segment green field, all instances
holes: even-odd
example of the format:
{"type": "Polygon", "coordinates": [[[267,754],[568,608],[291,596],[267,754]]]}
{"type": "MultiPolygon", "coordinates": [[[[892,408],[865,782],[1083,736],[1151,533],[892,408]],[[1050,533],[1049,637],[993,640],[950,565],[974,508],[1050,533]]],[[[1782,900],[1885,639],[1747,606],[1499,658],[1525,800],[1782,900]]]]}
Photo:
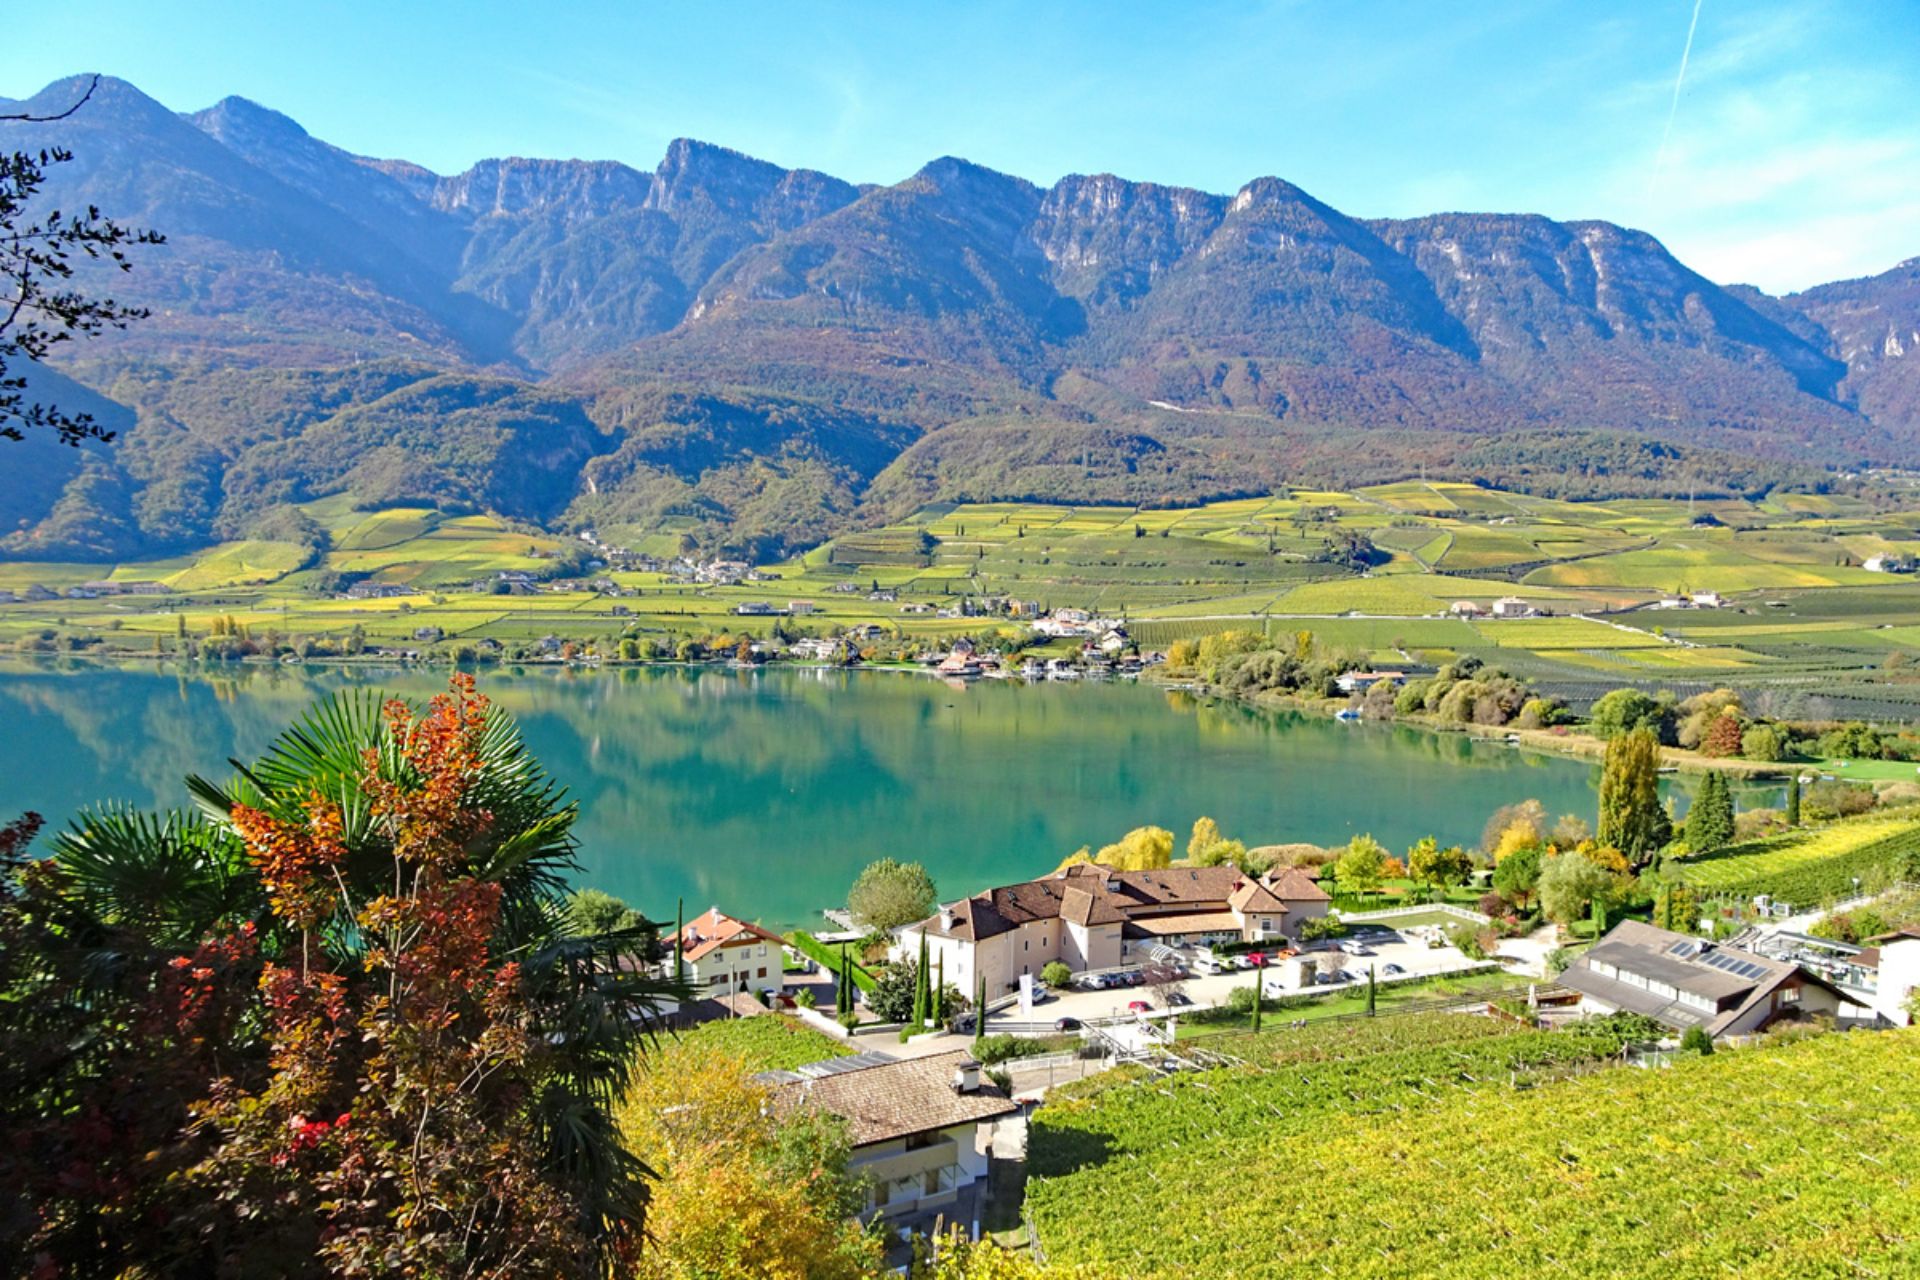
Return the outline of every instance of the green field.
{"type": "Polygon", "coordinates": [[[1106,1274],[1181,1276],[1328,1275],[1360,1280],[1531,1276],[1570,1280],[1623,1277],[1902,1276],[1920,1269],[1920,1149],[1908,1139],[1920,1117],[1920,1085],[1909,1068],[1920,1031],[1834,1033],[1776,1046],[1678,1060],[1668,1071],[1596,1066],[1615,1043],[1600,1031],[1504,1032],[1485,1019],[1399,1017],[1264,1037],[1272,1048],[1246,1048],[1249,1066],[1133,1081],[1103,1079],[1057,1091],[1030,1121],[1027,1205],[1049,1261],[1106,1274]],[[1115,1207],[1133,1203],[1150,1187],[1155,1230],[1115,1207]]]}
{"type": "Polygon", "coordinates": [[[853,1051],[844,1044],[788,1016],[770,1013],[748,1017],[720,1019],[702,1024],[689,1031],[677,1033],[677,1039],[717,1048],[743,1059],[750,1072],[785,1070],[831,1058],[849,1056],[853,1051]]]}
{"type": "MultiPolygon", "coordinates": [[[[1345,493],[1305,490],[1169,510],[1006,502],[930,506],[895,524],[851,534],[765,570],[774,580],[717,588],[639,572],[606,573],[626,592],[618,601],[580,591],[498,596],[471,590],[503,569],[541,574],[580,543],[478,514],[457,515],[415,506],[356,512],[340,497],[305,504],[327,541],[318,551],[288,543],[236,542],[165,560],[92,565],[0,564],[0,591],[39,585],[60,593],[94,579],[162,582],[170,594],[0,604],[0,642],[42,646],[58,635],[98,636],[110,649],[152,653],[183,630],[198,637],[223,620],[284,637],[339,637],[358,628],[370,643],[530,643],[548,635],[592,645],[624,636],[767,636],[774,620],[734,614],[742,603],[811,601],[814,611],[790,625],[816,634],[872,622],[904,641],[1019,633],[1020,619],[935,617],[967,597],[1004,597],[1049,609],[1073,606],[1124,619],[1149,648],[1228,629],[1314,633],[1323,642],[1385,662],[1440,661],[1473,652],[1534,678],[1588,682],[1763,681],[1860,689],[1878,704],[1905,706],[1904,698],[1881,697],[1888,654],[1920,656],[1920,581],[1858,567],[1865,555],[1920,546],[1920,511],[1878,511],[1854,498],[1782,494],[1764,501],[1571,503],[1444,482],[1404,482],[1345,493]],[[1449,615],[1463,601],[1486,611],[1496,598],[1516,594],[1553,617],[1465,622],[1449,615]],[[1648,611],[1636,608],[1681,589],[1725,594],[1726,608],[1648,611]],[[1349,534],[1372,539],[1375,563],[1363,573],[1329,552],[1349,534]],[[400,598],[337,599],[338,584],[357,580],[410,589],[400,598]],[[898,593],[897,602],[867,600],[874,588],[898,593]]],[[[657,552],[675,540],[666,526],[629,540],[657,552]]]]}

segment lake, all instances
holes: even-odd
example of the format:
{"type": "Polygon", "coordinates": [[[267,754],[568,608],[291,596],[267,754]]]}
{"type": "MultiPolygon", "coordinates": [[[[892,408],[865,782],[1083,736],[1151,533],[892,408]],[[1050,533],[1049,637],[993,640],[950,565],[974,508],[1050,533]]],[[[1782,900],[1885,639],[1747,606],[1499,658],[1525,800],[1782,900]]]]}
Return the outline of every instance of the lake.
{"type": "MultiPolygon", "coordinates": [[[[818,909],[838,903],[864,863],[885,854],[925,863],[947,897],[1047,872],[1065,855],[1149,822],[1175,830],[1181,850],[1194,818],[1205,813],[1245,843],[1339,842],[1368,831],[1398,854],[1424,834],[1471,844],[1496,806],[1530,797],[1593,821],[1594,767],[1452,735],[1266,711],[1131,683],[975,684],[960,688],[910,673],[656,668],[609,671],[543,667],[483,672],[479,688],[517,718],[531,747],[581,806],[582,879],[669,921],[681,896],[690,915],[711,905],[776,927],[819,926],[818,909]]],[[[421,699],[445,687],[433,670],[346,668],[141,669],[0,665],[0,816],[34,807],[58,825],[95,801],[185,806],[184,775],[229,776],[228,758],[252,759],[314,699],[339,689],[374,688],[421,699]]]]}

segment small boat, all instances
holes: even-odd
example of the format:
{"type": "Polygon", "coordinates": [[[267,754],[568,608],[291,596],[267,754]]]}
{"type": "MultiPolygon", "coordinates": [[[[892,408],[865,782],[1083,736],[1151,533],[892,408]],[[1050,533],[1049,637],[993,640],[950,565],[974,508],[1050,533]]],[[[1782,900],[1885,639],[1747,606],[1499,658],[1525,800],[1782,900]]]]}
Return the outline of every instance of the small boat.
{"type": "Polygon", "coordinates": [[[1336,720],[1348,722],[1356,722],[1362,719],[1361,713],[1353,708],[1343,708],[1334,714],[1336,720]]]}

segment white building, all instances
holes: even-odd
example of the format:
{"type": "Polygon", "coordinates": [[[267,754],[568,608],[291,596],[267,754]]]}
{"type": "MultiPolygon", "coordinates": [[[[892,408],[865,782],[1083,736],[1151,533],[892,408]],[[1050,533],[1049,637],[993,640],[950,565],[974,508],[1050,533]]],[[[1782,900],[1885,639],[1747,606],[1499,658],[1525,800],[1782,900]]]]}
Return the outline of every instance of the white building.
{"type": "Polygon", "coordinates": [[[679,935],[683,973],[697,997],[710,997],[737,992],[778,992],[783,988],[784,942],[779,936],[753,924],[733,919],[714,907],[686,924],[679,935]]]}
{"type": "Polygon", "coordinates": [[[1497,618],[1523,618],[1533,616],[1536,611],[1530,603],[1518,597],[1508,596],[1496,600],[1492,606],[1492,613],[1497,618]]]}
{"type": "Polygon", "coordinates": [[[1155,946],[1298,938],[1301,922],[1326,915],[1330,898],[1309,878],[1297,870],[1280,870],[1256,878],[1230,865],[1201,868],[1175,867],[1143,871],[1119,871],[1095,864],[1075,864],[1038,880],[995,888],[946,905],[932,917],[901,931],[900,954],[916,954],[921,933],[927,938],[929,962],[940,964],[946,980],[971,997],[983,977],[990,1000],[1018,988],[1022,974],[1038,976],[1045,965],[1058,960],[1075,972],[1119,967],[1150,953],[1155,946]]]}
{"type": "Polygon", "coordinates": [[[896,1226],[911,1215],[942,1213],[965,1231],[969,1225],[957,1201],[989,1175],[994,1121],[1017,1114],[1019,1107],[1001,1090],[981,1078],[980,1066],[964,1049],[915,1059],[893,1060],[872,1052],[759,1075],[756,1079],[774,1086],[774,1108],[783,1112],[811,1106],[846,1119],[851,1146],[850,1172],[867,1177],[871,1188],[863,1219],[885,1216],[896,1226]]]}
{"type": "Polygon", "coordinates": [[[1899,1025],[1908,1025],[1913,1021],[1906,1007],[1920,991],[1920,929],[1908,928],[1873,940],[1878,948],[1878,983],[1875,1004],[1882,1014],[1899,1025]]]}
{"type": "Polygon", "coordinates": [[[1792,962],[1625,920],[1570,965],[1560,976],[1561,985],[1581,994],[1580,1009],[1602,1014],[1624,1011],[1646,1015],[1677,1033],[1698,1027],[1714,1038],[1755,1034],[1779,1022],[1820,1018],[1872,1021],[1872,1011],[1825,979],[1792,962]]]}
{"type": "Polygon", "coordinates": [[[1713,591],[1693,592],[1690,597],[1691,602],[1695,607],[1704,608],[1718,608],[1723,606],[1725,602],[1723,598],[1719,593],[1713,591]]]}

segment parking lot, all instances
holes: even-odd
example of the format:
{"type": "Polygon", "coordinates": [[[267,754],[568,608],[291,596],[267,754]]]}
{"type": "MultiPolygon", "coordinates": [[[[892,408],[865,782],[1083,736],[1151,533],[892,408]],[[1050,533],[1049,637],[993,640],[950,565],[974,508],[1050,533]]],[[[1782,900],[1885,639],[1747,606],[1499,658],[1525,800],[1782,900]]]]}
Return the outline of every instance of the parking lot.
{"type": "MultiPolygon", "coordinates": [[[[1365,982],[1369,965],[1384,981],[1409,981],[1479,966],[1453,946],[1430,947],[1427,942],[1387,931],[1346,940],[1361,943],[1369,955],[1342,955],[1345,970],[1355,976],[1355,982],[1288,987],[1281,985],[1281,968],[1266,970],[1266,992],[1270,996],[1339,991],[1365,982]]],[[[1052,993],[1033,1007],[1031,1022],[1050,1024],[1065,1016],[1081,1020],[1127,1016],[1131,1002],[1144,1001],[1155,1013],[1164,1010],[1163,994],[1151,987],[1142,986],[1100,990],[1072,988],[1052,993]]],[[[1255,980],[1254,970],[1235,970],[1214,975],[1199,973],[1188,961],[1189,977],[1178,983],[1176,989],[1196,1008],[1225,1004],[1236,987],[1249,988],[1255,980]]],[[[995,1012],[988,1020],[989,1033],[998,1025],[1028,1022],[1016,1005],[995,1012]]],[[[1315,957],[1337,949],[1338,944],[1329,942],[1311,945],[1304,954],[1315,957]]]]}

